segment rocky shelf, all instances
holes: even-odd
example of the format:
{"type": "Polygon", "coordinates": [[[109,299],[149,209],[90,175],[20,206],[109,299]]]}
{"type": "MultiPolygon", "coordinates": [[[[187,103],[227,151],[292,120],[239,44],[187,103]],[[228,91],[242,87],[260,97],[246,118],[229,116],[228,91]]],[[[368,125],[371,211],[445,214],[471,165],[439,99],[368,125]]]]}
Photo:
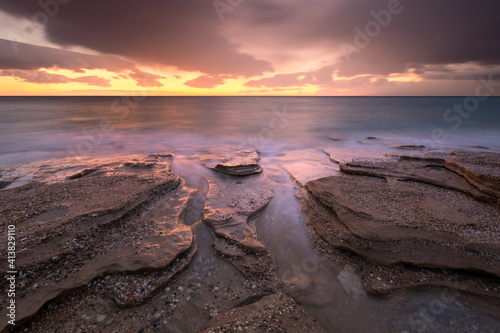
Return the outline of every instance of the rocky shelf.
{"type": "MultiPolygon", "coordinates": [[[[222,149],[203,152],[193,163],[198,174],[190,174],[173,154],[163,153],[141,156],[51,160],[0,169],[0,225],[4,231],[10,223],[16,226],[17,248],[17,326],[12,328],[2,319],[0,331],[126,332],[186,331],[222,332],[230,330],[253,331],[318,332],[372,328],[376,331],[402,331],[395,317],[407,316],[395,308],[415,305],[415,295],[430,293],[437,288],[448,288],[460,294],[456,298],[475,311],[490,314],[488,320],[472,316],[472,322],[487,330],[499,323],[500,235],[500,154],[457,152],[449,154],[425,151],[422,147],[402,146],[401,154],[387,154],[379,158],[361,159],[336,154],[335,150],[313,149],[291,152],[262,160],[257,151],[222,149]],[[359,322],[350,317],[362,316],[367,320],[359,322]],[[197,319],[186,323],[185,316],[197,319]]],[[[6,306],[4,297],[1,306],[4,319],[6,306]]]]}

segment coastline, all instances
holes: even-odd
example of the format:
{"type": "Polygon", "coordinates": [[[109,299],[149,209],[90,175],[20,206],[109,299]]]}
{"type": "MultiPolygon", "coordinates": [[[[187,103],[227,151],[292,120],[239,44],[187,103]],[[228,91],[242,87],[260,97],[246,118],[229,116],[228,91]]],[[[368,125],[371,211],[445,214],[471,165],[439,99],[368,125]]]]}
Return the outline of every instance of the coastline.
{"type": "MultiPolygon", "coordinates": [[[[453,303],[468,304],[471,324],[484,324],[486,328],[498,326],[499,272],[495,264],[500,255],[500,154],[479,152],[423,153],[402,151],[374,159],[346,159],[332,151],[316,151],[329,162],[299,164],[261,158],[257,151],[233,151],[227,149],[204,153],[185,161],[168,152],[148,155],[85,159],[77,164],[69,160],[50,160],[0,169],[2,231],[10,224],[16,225],[18,248],[17,320],[16,331],[22,331],[23,327],[44,331],[50,328],[55,317],[61,330],[110,332],[120,327],[125,331],[155,331],[166,325],[173,331],[183,329],[183,316],[198,315],[198,321],[191,324],[194,331],[220,332],[233,318],[232,309],[249,313],[262,305],[264,312],[255,314],[252,321],[241,325],[261,332],[273,326],[274,319],[298,329],[303,325],[312,331],[369,328],[379,331],[412,329],[411,314],[418,305],[415,297],[422,294],[432,298],[435,291],[452,290],[453,303]],[[285,227],[274,230],[263,227],[275,220],[305,223],[308,232],[298,235],[285,227]],[[274,249],[263,230],[280,236],[273,240],[289,251],[286,256],[274,249]],[[340,314],[348,309],[353,317],[369,314],[365,323],[356,322],[340,314]],[[317,307],[339,311],[329,318],[317,307]],[[300,246],[315,250],[305,258],[300,246]],[[284,214],[293,210],[294,199],[298,205],[298,214],[284,214]],[[375,314],[388,319],[382,324],[375,314]],[[375,309],[381,305],[384,309],[380,315],[375,309]],[[403,310],[395,310],[401,304],[407,304],[403,310]]],[[[441,325],[438,314],[436,319],[427,325],[441,325]]],[[[4,323],[0,329],[6,331],[10,328],[4,323]]]]}

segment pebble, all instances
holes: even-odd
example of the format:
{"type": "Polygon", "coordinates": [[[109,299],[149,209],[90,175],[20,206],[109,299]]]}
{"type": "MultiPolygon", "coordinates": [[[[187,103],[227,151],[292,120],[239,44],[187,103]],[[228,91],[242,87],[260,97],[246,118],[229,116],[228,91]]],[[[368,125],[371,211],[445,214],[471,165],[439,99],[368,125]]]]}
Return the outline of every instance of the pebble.
{"type": "Polygon", "coordinates": [[[98,315],[97,318],[97,322],[102,322],[106,317],[106,315],[98,315]]]}

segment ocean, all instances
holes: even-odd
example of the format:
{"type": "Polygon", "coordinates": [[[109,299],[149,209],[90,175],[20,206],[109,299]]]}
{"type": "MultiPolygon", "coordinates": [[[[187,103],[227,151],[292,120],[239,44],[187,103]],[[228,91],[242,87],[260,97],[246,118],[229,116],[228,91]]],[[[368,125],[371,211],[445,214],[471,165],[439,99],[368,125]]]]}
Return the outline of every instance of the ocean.
{"type": "Polygon", "coordinates": [[[455,97],[173,97],[125,96],[121,97],[0,97],[0,167],[58,157],[105,156],[117,154],[165,152],[179,152],[185,155],[194,154],[203,149],[216,147],[257,148],[263,156],[275,156],[286,151],[320,148],[336,149],[356,153],[401,151],[400,146],[419,146],[422,151],[480,150],[500,152],[500,97],[491,97],[481,101],[477,98],[455,97]]]}
{"type": "MultiPolygon", "coordinates": [[[[198,306],[214,302],[212,285],[217,285],[222,296],[224,290],[242,290],[246,279],[231,265],[216,254],[213,235],[208,223],[198,223],[205,209],[221,208],[234,214],[273,193],[267,204],[247,218],[268,252],[285,291],[291,296],[328,331],[377,332],[423,330],[447,332],[488,331],[498,326],[498,320],[464,304],[480,304],[461,291],[469,282],[481,287],[485,280],[464,270],[442,269],[450,286],[462,274],[468,274],[452,298],[442,296],[451,289],[440,287],[437,269],[417,268],[410,265],[399,265],[378,277],[382,269],[367,262],[364,273],[370,273],[379,289],[407,277],[420,279],[422,289],[403,288],[385,297],[365,297],[364,285],[353,269],[365,265],[346,249],[326,256],[317,243],[312,243],[311,215],[320,214],[311,205],[306,212],[303,199],[298,197],[298,183],[303,186],[310,181],[342,174],[336,161],[362,157],[374,157],[394,153],[448,152],[458,150],[500,152],[500,98],[478,99],[463,97],[133,97],[0,97],[0,167],[6,190],[33,183],[23,195],[29,197],[51,186],[35,182],[57,183],[65,181],[65,190],[79,188],[91,177],[75,181],[68,180],[68,176],[79,174],[87,168],[123,168],[123,162],[130,162],[147,154],[160,152],[176,154],[169,167],[185,181],[179,194],[159,196],[149,212],[162,221],[180,206],[183,193],[192,193],[185,207],[185,223],[193,226],[198,254],[180,278],[168,285],[178,292],[180,301],[175,315],[168,317],[169,324],[185,326],[184,315],[204,313],[198,306]],[[258,149],[262,174],[236,179],[203,166],[203,158],[218,156],[233,156],[233,150],[258,149]],[[191,281],[198,281],[211,287],[188,303],[181,295],[187,295],[191,281]],[[54,158],[63,159],[9,168],[14,165],[54,158]]],[[[436,225],[438,233],[465,243],[458,232],[448,235],[445,215],[466,217],[450,227],[477,235],[489,235],[489,229],[482,229],[464,215],[470,205],[455,213],[457,198],[468,204],[473,199],[452,189],[434,188],[427,184],[391,183],[390,195],[382,196],[379,186],[370,194],[353,181],[351,188],[340,195],[341,204],[351,205],[351,200],[366,200],[366,207],[358,214],[375,225],[392,226],[389,218],[400,214],[405,218],[421,215],[436,225]],[[417,198],[413,206],[403,210],[396,194],[417,198]],[[450,205],[436,209],[426,206],[443,196],[450,199],[450,205]],[[399,213],[387,207],[391,199],[399,213]],[[421,209],[417,215],[408,214],[416,209],[421,209]],[[349,195],[359,190],[360,196],[349,195]]],[[[108,241],[121,247],[122,237],[127,223],[106,223],[116,229],[108,241]]],[[[143,176],[144,184],[154,182],[161,168],[127,170],[143,176]]],[[[39,216],[73,204],[50,199],[50,193],[40,199],[52,208],[39,216]]],[[[20,223],[21,227],[33,222],[34,237],[40,240],[41,223],[31,218],[20,223]]],[[[136,220],[135,213],[129,224],[151,223],[154,219],[136,220]]],[[[334,227],[332,236],[340,229],[349,243],[350,232],[334,227]]],[[[87,201],[96,194],[77,191],[87,201]]],[[[4,191],[3,195],[21,196],[21,191],[4,191]]],[[[387,235],[389,247],[393,243],[394,235],[387,235]]],[[[408,239],[417,237],[412,226],[408,239]]],[[[397,225],[393,230],[400,233],[404,226],[397,225]]],[[[423,228],[415,218],[415,228],[423,228]]],[[[429,170],[435,171],[436,165],[428,165],[429,170]]],[[[117,189],[113,197],[123,195],[117,189]]],[[[105,187],[96,186],[97,194],[105,187]]]]}

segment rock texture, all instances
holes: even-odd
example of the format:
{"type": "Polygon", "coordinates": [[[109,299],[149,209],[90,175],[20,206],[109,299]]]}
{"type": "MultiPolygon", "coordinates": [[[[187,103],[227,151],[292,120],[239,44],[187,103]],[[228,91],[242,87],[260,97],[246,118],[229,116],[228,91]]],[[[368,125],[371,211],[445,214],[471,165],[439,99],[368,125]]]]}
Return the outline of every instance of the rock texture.
{"type": "Polygon", "coordinates": [[[254,174],[261,173],[262,169],[258,163],[260,159],[256,150],[242,150],[241,151],[231,152],[222,152],[216,155],[205,155],[200,160],[208,168],[224,173],[235,176],[246,176],[254,174]]]}
{"type": "Polygon", "coordinates": [[[459,152],[450,154],[446,159],[446,167],[451,170],[463,176],[473,185],[483,192],[489,195],[494,196],[498,199],[498,203],[500,204],[500,156],[496,153],[483,153],[459,152]]]}
{"type": "Polygon", "coordinates": [[[441,157],[396,156],[382,160],[355,160],[348,162],[340,163],[340,169],[343,173],[353,175],[361,175],[381,178],[389,181],[393,180],[404,181],[414,181],[423,183],[468,194],[481,201],[488,202],[495,202],[496,198],[484,191],[481,191],[478,187],[471,183],[463,176],[448,167],[448,163],[445,156],[437,155],[441,157]]]}
{"type": "Polygon", "coordinates": [[[353,251],[363,257],[380,264],[389,265],[404,263],[425,267],[437,267],[473,271],[500,276],[500,271],[496,264],[500,255],[500,231],[499,226],[500,210],[496,203],[495,190],[495,164],[498,160],[489,155],[477,153],[473,156],[469,154],[455,153],[444,158],[402,157],[380,161],[353,161],[340,164],[340,170],[348,175],[315,180],[305,185],[311,199],[307,203],[310,222],[322,238],[331,245],[353,251]],[[469,170],[474,169],[475,181],[482,181],[482,187],[467,180],[473,176],[464,177],[450,169],[456,165],[469,170]],[[466,163],[470,160],[474,161],[474,167],[466,163]]]}
{"type": "Polygon", "coordinates": [[[272,187],[268,178],[263,175],[256,175],[245,178],[226,176],[208,180],[209,188],[202,216],[203,221],[210,226],[214,233],[214,246],[218,252],[231,259],[234,264],[245,273],[261,275],[269,271],[271,263],[268,258],[267,251],[257,235],[253,220],[269,202],[273,195],[272,187]]]}
{"type": "MultiPolygon", "coordinates": [[[[466,325],[465,330],[489,331],[498,324],[500,291],[498,262],[500,257],[499,155],[491,153],[427,153],[421,148],[405,147],[402,155],[332,149],[303,149],[260,158],[257,152],[226,149],[204,152],[201,156],[162,154],[43,161],[0,169],[0,228],[4,239],[8,224],[16,224],[17,314],[15,332],[129,332],[184,331],[325,332],[312,316],[329,331],[368,331],[379,332],[413,330],[407,319],[442,298],[442,290],[449,290],[445,314],[438,317],[439,331],[454,332],[466,325]],[[482,313],[491,315],[487,321],[482,313]]],[[[0,307],[5,319],[5,302],[0,307]]],[[[0,330],[8,331],[3,321],[0,330]]],[[[0,287],[6,288],[5,278],[0,287]]]]}
{"type": "Polygon", "coordinates": [[[326,332],[319,323],[312,318],[294,302],[294,300],[280,292],[265,297],[252,304],[233,309],[221,314],[210,321],[209,326],[204,332],[210,333],[234,331],[257,332],[286,332],[295,333],[302,332],[326,332]]]}
{"type": "MultiPolygon", "coordinates": [[[[80,171],[60,182],[46,183],[35,182],[2,192],[0,199],[2,229],[6,230],[6,224],[16,224],[19,253],[16,262],[16,268],[20,273],[18,277],[17,323],[32,316],[48,301],[86,285],[96,278],[125,272],[154,271],[175,266],[175,270],[165,276],[171,275],[183,267],[172,263],[180,257],[192,258],[193,235],[190,227],[183,225],[179,218],[191,192],[183,188],[181,179],[164,168],[157,170],[154,180],[147,175],[126,169],[133,166],[115,162],[112,166],[98,166],[80,171]],[[159,201],[170,210],[156,208],[152,204],[159,201]]],[[[151,293],[153,288],[148,288],[140,295],[125,291],[123,286],[119,292],[112,288],[108,288],[110,296],[120,305],[139,301],[151,293]]],[[[0,330],[5,328],[4,323],[0,330]]]]}

